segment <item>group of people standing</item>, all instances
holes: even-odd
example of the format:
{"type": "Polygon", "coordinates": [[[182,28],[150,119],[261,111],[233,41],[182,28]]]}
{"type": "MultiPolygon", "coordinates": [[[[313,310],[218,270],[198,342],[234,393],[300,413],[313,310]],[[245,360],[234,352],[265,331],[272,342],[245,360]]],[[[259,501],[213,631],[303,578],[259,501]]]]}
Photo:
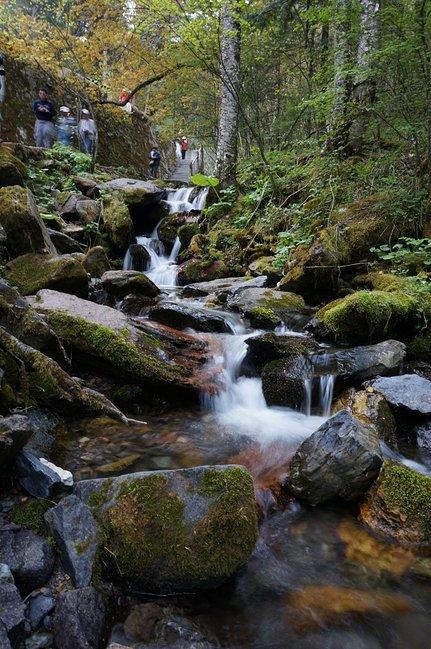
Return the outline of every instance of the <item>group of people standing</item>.
{"type": "Polygon", "coordinates": [[[45,88],[41,88],[38,93],[38,97],[33,103],[33,111],[36,118],[34,135],[35,137],[36,146],[48,149],[52,147],[53,143],[56,139],[62,144],[66,146],[73,146],[75,137],[79,146],[85,153],[92,154],[97,138],[97,130],[95,122],[92,118],[88,109],[83,109],[79,120],[77,121],[71,112],[70,108],[66,106],[60,106],[58,117],[54,102],[49,97],[49,93],[45,88]]]}

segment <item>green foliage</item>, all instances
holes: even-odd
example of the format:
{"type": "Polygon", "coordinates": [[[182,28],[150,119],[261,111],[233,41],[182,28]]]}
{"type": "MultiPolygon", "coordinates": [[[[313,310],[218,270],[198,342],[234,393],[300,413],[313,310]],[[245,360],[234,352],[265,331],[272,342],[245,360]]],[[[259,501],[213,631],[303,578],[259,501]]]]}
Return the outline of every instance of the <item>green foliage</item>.
{"type": "Polygon", "coordinates": [[[313,237],[313,235],[303,236],[293,230],[288,232],[282,232],[278,233],[278,240],[274,264],[276,268],[283,269],[289,260],[291,253],[295,250],[297,246],[311,244],[313,237]]]}
{"type": "Polygon", "coordinates": [[[219,179],[213,176],[207,176],[203,174],[200,173],[190,176],[190,182],[196,186],[201,187],[209,187],[214,188],[219,185],[219,179]]]}
{"type": "MultiPolygon", "coordinates": [[[[399,274],[404,275],[431,269],[431,239],[426,238],[418,239],[407,237],[400,237],[395,244],[391,245],[387,244],[371,248],[370,250],[378,260],[385,263],[385,265],[393,267],[393,271],[399,274]]],[[[418,279],[425,283],[427,280],[426,276],[418,279]]]]}
{"type": "Polygon", "coordinates": [[[225,215],[234,207],[237,195],[237,191],[234,187],[230,187],[220,191],[218,195],[218,200],[205,209],[204,214],[211,220],[225,215]]]}

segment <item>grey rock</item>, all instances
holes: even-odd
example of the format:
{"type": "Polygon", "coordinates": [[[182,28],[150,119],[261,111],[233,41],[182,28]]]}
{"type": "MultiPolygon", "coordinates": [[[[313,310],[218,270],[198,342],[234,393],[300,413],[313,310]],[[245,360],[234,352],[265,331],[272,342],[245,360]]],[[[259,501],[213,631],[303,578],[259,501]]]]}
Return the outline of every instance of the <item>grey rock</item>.
{"type": "Polygon", "coordinates": [[[101,215],[101,205],[99,201],[87,198],[76,201],[76,211],[81,222],[85,224],[93,223],[98,221],[101,215]]]}
{"type": "Polygon", "coordinates": [[[97,185],[97,190],[114,190],[118,192],[122,195],[122,199],[129,205],[143,206],[160,201],[165,195],[165,191],[160,189],[157,185],[150,181],[145,181],[137,179],[125,178],[118,178],[97,185]]]}
{"type": "Polygon", "coordinates": [[[2,621],[0,619],[0,645],[1,649],[12,649],[12,645],[10,643],[7,632],[6,628],[2,621]]]}
{"type": "Polygon", "coordinates": [[[63,219],[67,221],[73,220],[77,220],[78,215],[77,208],[77,202],[84,200],[88,200],[86,196],[80,193],[75,192],[71,192],[63,199],[64,194],[60,195],[62,200],[60,201],[56,200],[56,207],[58,212],[63,219]]]}
{"type": "Polygon", "coordinates": [[[46,632],[40,632],[34,634],[28,638],[25,643],[25,649],[51,649],[53,642],[53,634],[46,632]]]}
{"type": "Polygon", "coordinates": [[[140,272],[133,270],[129,270],[123,271],[120,270],[116,271],[108,271],[102,275],[101,281],[106,292],[110,295],[120,298],[130,294],[141,295],[152,298],[156,297],[161,293],[158,288],[147,276],[140,272]]]}
{"type": "Polygon", "coordinates": [[[313,505],[338,497],[347,500],[355,500],[363,494],[378,475],[383,460],[378,437],[375,429],[364,426],[347,411],[343,410],[332,417],[302,443],[292,459],[287,484],[288,489],[296,496],[313,505]]]}
{"type": "Polygon", "coordinates": [[[54,621],[54,638],[56,649],[98,649],[101,644],[104,632],[106,613],[106,609],[103,596],[92,587],[62,592],[57,599],[54,621]]]}
{"type": "Polygon", "coordinates": [[[28,451],[24,450],[16,457],[16,466],[20,483],[25,490],[32,496],[51,499],[55,491],[61,487],[66,487],[71,486],[69,472],[65,473],[62,469],[56,467],[47,461],[37,457],[28,451]]]}
{"type": "Polygon", "coordinates": [[[250,320],[252,326],[267,328],[273,328],[282,322],[287,324],[293,328],[303,327],[309,318],[309,316],[302,298],[293,294],[275,290],[276,289],[257,287],[253,286],[251,287],[237,287],[228,293],[226,300],[226,306],[230,309],[238,312],[250,320]]]}
{"type": "Polygon", "coordinates": [[[82,246],[74,239],[66,234],[65,233],[50,229],[48,229],[49,235],[57,250],[61,254],[69,254],[82,251],[82,246]]]}
{"type": "Polygon", "coordinates": [[[5,467],[12,462],[14,458],[21,450],[30,438],[33,433],[33,428],[27,416],[17,414],[0,419],[0,467],[5,467]]]}
{"type": "Polygon", "coordinates": [[[270,362],[264,368],[262,372],[262,388],[266,403],[270,406],[280,406],[300,409],[305,397],[305,386],[304,377],[306,377],[308,369],[307,359],[300,355],[299,356],[287,359],[282,359],[270,362]]]}
{"type": "Polygon", "coordinates": [[[89,585],[92,578],[94,562],[98,544],[98,527],[89,508],[78,498],[74,494],[60,500],[60,503],[46,512],[45,518],[60,551],[63,566],[72,579],[75,587],[81,588],[89,585]]]}
{"type": "Polygon", "coordinates": [[[17,588],[12,584],[0,584],[0,638],[5,635],[5,630],[10,646],[14,649],[19,649],[25,638],[25,607],[17,588]]]}
{"type": "Polygon", "coordinates": [[[415,374],[408,374],[398,376],[379,378],[366,384],[382,394],[388,402],[391,405],[402,410],[421,415],[431,415],[431,381],[415,374]]]}
{"type": "Polygon", "coordinates": [[[28,617],[32,631],[34,631],[40,628],[43,622],[45,617],[49,615],[55,608],[55,601],[53,597],[38,592],[34,597],[31,597],[28,603],[28,617]]]}
{"type": "Polygon", "coordinates": [[[92,278],[101,278],[104,273],[110,270],[110,263],[105,249],[101,246],[96,246],[88,250],[82,263],[82,264],[85,269],[92,278]]]}
{"type": "Polygon", "coordinates": [[[9,566],[8,565],[4,563],[0,563],[0,584],[5,583],[9,583],[14,584],[14,579],[11,571],[9,566]]]}
{"type": "Polygon", "coordinates": [[[266,276],[261,276],[256,278],[248,279],[242,277],[226,278],[190,284],[181,289],[180,295],[183,297],[203,297],[211,294],[215,294],[220,302],[225,302],[228,296],[233,296],[236,291],[240,291],[245,288],[256,287],[260,288],[265,286],[267,280],[266,276]]]}
{"type": "Polygon", "coordinates": [[[150,309],[149,318],[161,323],[177,329],[191,328],[201,332],[233,333],[232,327],[226,319],[222,315],[210,310],[173,302],[165,302],[150,309]]]}
{"type": "Polygon", "coordinates": [[[0,530],[0,561],[8,565],[21,592],[26,594],[46,583],[52,572],[54,565],[54,553],[52,547],[41,537],[29,530],[16,527],[16,529],[8,529],[0,530]]]}
{"type": "Polygon", "coordinates": [[[150,254],[143,245],[137,244],[131,244],[128,249],[127,254],[127,268],[137,271],[143,272],[149,267],[150,261],[150,254]]]}

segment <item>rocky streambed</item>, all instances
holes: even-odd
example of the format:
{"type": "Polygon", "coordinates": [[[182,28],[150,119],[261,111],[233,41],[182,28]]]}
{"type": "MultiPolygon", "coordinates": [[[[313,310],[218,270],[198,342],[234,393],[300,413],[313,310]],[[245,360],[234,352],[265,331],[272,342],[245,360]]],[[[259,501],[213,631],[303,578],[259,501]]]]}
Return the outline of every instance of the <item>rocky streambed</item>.
{"type": "MultiPolygon", "coordinates": [[[[112,267],[104,248],[60,253],[56,246],[78,244],[81,234],[67,226],[50,235],[31,196],[23,187],[0,189],[0,222],[4,230],[5,278],[0,283],[1,418],[0,423],[0,646],[6,648],[109,649],[173,648],[181,649],[318,647],[367,649],[429,646],[431,595],[431,384],[428,364],[411,362],[401,326],[418,316],[414,304],[404,304],[400,318],[390,317],[391,302],[385,302],[386,327],[377,329],[383,315],[369,319],[376,291],[364,290],[319,309],[308,307],[301,295],[278,289],[267,275],[227,278],[184,284],[177,258],[197,225],[204,198],[187,189],[166,194],[149,183],[124,179],[101,189],[111,192],[105,213],[112,251],[123,251],[125,271],[112,267]],[[159,223],[155,199],[167,201],[168,213],[159,223]],[[27,238],[16,235],[17,223],[26,224],[27,238]]],[[[59,203],[60,218],[75,225],[100,208],[100,201],[84,194],[59,203]]],[[[89,178],[81,191],[95,191],[89,178]]]]}

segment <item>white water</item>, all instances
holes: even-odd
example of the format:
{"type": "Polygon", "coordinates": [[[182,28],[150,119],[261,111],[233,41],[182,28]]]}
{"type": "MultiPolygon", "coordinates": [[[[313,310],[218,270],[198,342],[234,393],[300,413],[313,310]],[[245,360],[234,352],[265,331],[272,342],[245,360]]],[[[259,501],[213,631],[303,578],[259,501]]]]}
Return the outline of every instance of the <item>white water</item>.
{"type": "Polygon", "coordinates": [[[164,200],[170,214],[179,213],[188,213],[192,211],[201,211],[205,206],[208,193],[208,188],[204,188],[198,191],[195,197],[191,201],[191,197],[196,188],[192,186],[190,187],[186,186],[173,190],[167,190],[167,199],[164,200]]]}
{"type": "Polygon", "coordinates": [[[301,410],[305,415],[310,416],[313,404],[312,402],[314,382],[318,380],[318,410],[324,418],[328,418],[330,415],[336,374],[324,374],[317,377],[304,377],[303,381],[304,387],[304,398],[301,410]]]}
{"type": "Polygon", "coordinates": [[[222,343],[223,350],[221,355],[213,361],[215,368],[221,369],[220,379],[223,387],[218,394],[204,398],[204,407],[213,411],[218,422],[226,433],[235,434],[239,433],[252,437],[261,442],[265,442],[281,437],[291,443],[293,449],[313,432],[325,421],[324,417],[306,415],[287,408],[275,407],[268,407],[263,396],[261,379],[239,376],[240,368],[247,352],[246,339],[261,332],[256,331],[252,333],[229,336],[223,336],[222,343]]]}

